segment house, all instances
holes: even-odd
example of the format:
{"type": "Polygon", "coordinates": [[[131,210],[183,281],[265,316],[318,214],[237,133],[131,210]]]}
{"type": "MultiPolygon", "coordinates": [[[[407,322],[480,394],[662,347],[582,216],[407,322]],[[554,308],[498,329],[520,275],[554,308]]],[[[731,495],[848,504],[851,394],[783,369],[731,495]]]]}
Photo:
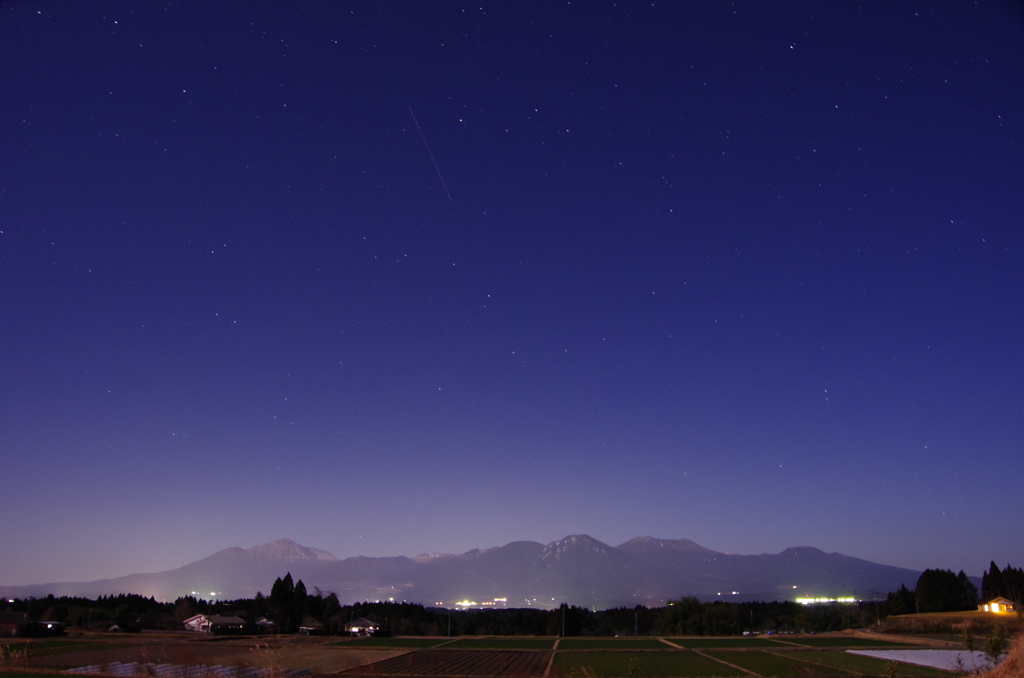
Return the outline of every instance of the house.
{"type": "Polygon", "coordinates": [[[309,635],[322,635],[324,631],[324,624],[309,616],[303,617],[303,619],[299,627],[299,633],[309,635]]]}
{"type": "Polygon", "coordinates": [[[354,635],[372,635],[380,629],[380,625],[365,618],[359,618],[345,624],[344,628],[346,633],[350,633],[354,635]]]}
{"type": "Polygon", "coordinates": [[[239,633],[245,630],[246,621],[236,616],[228,616],[213,615],[209,616],[210,633],[239,633]]]}
{"type": "Polygon", "coordinates": [[[990,612],[1005,613],[1014,612],[1015,609],[1013,601],[1002,597],[997,597],[983,603],[979,604],[978,609],[983,612],[990,612]]]}
{"type": "Polygon", "coordinates": [[[7,611],[8,612],[0,612],[0,637],[5,636],[13,636],[17,635],[20,629],[30,623],[27,613],[7,611]]]}
{"type": "Polygon", "coordinates": [[[210,626],[208,617],[202,614],[198,614],[183,621],[186,630],[191,631],[208,633],[210,630],[210,626]]]}
{"type": "Polygon", "coordinates": [[[204,633],[237,633],[244,630],[246,623],[244,620],[236,616],[227,616],[198,614],[183,621],[186,630],[204,633]]]}

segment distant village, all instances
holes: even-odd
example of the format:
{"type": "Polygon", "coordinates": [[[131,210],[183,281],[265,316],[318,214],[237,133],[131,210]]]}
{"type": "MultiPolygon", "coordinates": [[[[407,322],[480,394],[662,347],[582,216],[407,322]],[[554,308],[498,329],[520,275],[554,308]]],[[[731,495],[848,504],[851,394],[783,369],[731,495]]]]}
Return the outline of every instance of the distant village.
{"type": "Polygon", "coordinates": [[[944,570],[925,570],[913,590],[904,587],[877,600],[831,599],[761,602],[703,602],[694,597],[682,597],[661,607],[623,607],[598,611],[565,604],[550,610],[503,607],[508,602],[501,599],[479,603],[467,600],[447,607],[381,600],[342,606],[334,593],[315,590],[310,594],[301,580],[294,582],[290,573],[274,581],[269,597],[259,593],[252,599],[207,600],[188,595],[168,604],[133,594],[101,596],[97,599],[46,596],[42,598],[8,599],[5,611],[0,611],[0,636],[42,637],[64,635],[69,627],[95,631],[134,633],[147,629],[202,634],[292,634],[350,636],[543,635],[736,635],[821,632],[877,626],[891,618],[924,613],[973,611],[988,618],[1018,619],[1024,590],[1024,570],[1008,566],[1003,570],[993,563],[982,579],[981,594],[963,572],[957,574],[944,570]]]}

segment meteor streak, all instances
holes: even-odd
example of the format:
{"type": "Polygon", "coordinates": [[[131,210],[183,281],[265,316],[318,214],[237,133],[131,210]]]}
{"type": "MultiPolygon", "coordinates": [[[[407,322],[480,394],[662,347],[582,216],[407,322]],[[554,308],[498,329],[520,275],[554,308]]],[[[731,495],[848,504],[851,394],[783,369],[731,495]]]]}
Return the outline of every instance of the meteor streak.
{"type": "Polygon", "coordinates": [[[452,200],[452,197],[448,189],[441,173],[427,142],[413,111],[410,106],[409,110],[426,149],[438,175],[444,189],[450,200],[452,200]]]}

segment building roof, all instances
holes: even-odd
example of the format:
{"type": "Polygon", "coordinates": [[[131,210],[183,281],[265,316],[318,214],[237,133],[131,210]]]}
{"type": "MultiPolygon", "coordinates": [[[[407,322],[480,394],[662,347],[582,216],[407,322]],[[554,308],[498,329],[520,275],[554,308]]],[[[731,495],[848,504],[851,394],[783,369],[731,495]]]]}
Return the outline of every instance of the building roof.
{"type": "Polygon", "coordinates": [[[236,616],[225,616],[213,615],[209,617],[210,625],[244,625],[246,621],[236,616]]]}
{"type": "Polygon", "coordinates": [[[345,628],[379,628],[380,624],[362,617],[345,624],[345,628]]]}

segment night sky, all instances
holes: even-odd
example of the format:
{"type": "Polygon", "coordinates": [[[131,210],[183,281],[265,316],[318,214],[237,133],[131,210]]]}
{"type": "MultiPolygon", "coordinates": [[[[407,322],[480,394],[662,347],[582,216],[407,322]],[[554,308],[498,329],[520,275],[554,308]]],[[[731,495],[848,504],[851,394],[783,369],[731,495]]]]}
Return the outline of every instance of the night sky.
{"type": "Polygon", "coordinates": [[[345,557],[450,552],[586,533],[613,546],[639,535],[687,539],[726,553],[759,553],[806,545],[892,565],[982,573],[991,561],[1024,565],[1024,6],[1014,2],[443,1],[12,1],[0,3],[0,505],[0,584],[78,581],[177,567],[230,546],[248,547],[283,537],[345,557]]]}

